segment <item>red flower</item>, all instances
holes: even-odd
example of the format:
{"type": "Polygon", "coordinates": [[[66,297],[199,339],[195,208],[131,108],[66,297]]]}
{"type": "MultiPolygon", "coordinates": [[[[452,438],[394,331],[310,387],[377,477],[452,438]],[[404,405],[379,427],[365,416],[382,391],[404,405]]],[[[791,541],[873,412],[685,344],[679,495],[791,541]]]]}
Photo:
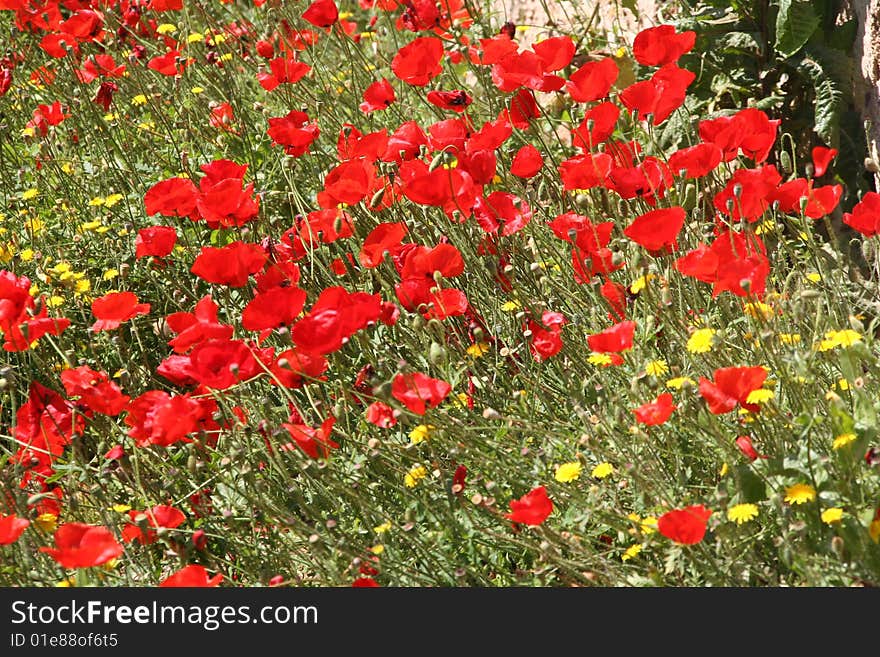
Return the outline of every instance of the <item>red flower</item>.
{"type": "Polygon", "coordinates": [[[158,505],[144,511],[138,511],[132,510],[128,512],[130,522],[122,528],[122,538],[125,543],[136,541],[144,545],[151,544],[157,540],[158,534],[154,528],[161,528],[172,529],[177,527],[185,521],[186,517],[181,511],[173,507],[165,505],[158,505]],[[145,532],[140,525],[144,523],[148,526],[145,532]]]}
{"type": "Polygon", "coordinates": [[[449,110],[460,113],[465,111],[466,108],[473,102],[473,98],[466,92],[462,90],[448,91],[440,91],[435,90],[428,92],[426,97],[429,102],[443,109],[449,110]]]}
{"type": "Polygon", "coordinates": [[[675,250],[677,237],[684,224],[686,214],[683,208],[676,206],[652,211],[639,216],[624,231],[625,235],[654,254],[666,249],[675,250]]]}
{"type": "Polygon", "coordinates": [[[400,244],[407,231],[406,225],[402,223],[381,223],[373,229],[365,239],[359,255],[359,261],[364,267],[373,268],[378,267],[383,260],[386,252],[394,256],[400,249],[400,244]]]}
{"type": "Polygon", "coordinates": [[[193,182],[187,178],[174,177],[154,184],[146,193],[144,199],[147,215],[161,214],[167,216],[187,217],[195,214],[198,191],[193,182]]]}
{"type": "Polygon", "coordinates": [[[706,532],[708,520],[713,512],[702,505],[693,505],[683,509],[670,511],[662,515],[658,520],[657,527],[661,534],[679,544],[690,545],[701,542],[706,532]]]}
{"type": "Polygon", "coordinates": [[[685,171],[685,177],[689,179],[699,178],[707,175],[715,169],[721,161],[722,152],[714,143],[705,143],[681,149],[671,155],[668,162],[670,170],[675,174],[685,171]]]}
{"type": "Polygon", "coordinates": [[[387,109],[396,99],[393,87],[387,79],[383,78],[377,81],[368,86],[363,93],[363,102],[359,105],[359,109],[365,113],[370,113],[374,111],[387,109]]]}
{"type": "Polygon", "coordinates": [[[322,356],[302,350],[288,349],[278,354],[276,359],[269,366],[273,376],[272,383],[281,385],[288,388],[297,388],[309,379],[317,379],[326,369],[328,365],[327,360],[322,356]]]}
{"type": "Polygon", "coordinates": [[[225,325],[218,322],[218,307],[213,301],[210,295],[206,295],[195,306],[194,313],[180,312],[169,315],[165,318],[169,328],[178,335],[168,342],[176,353],[184,353],[197,343],[210,339],[229,339],[232,335],[234,330],[232,326],[225,325]]]}
{"type": "Polygon", "coordinates": [[[318,429],[301,423],[298,413],[291,413],[290,423],[285,423],[281,426],[287,429],[296,445],[285,446],[281,449],[290,449],[301,448],[311,459],[328,458],[330,449],[336,449],[340,446],[330,437],[335,421],[334,417],[327,418],[318,429]]]}
{"type": "Polygon", "coordinates": [[[590,102],[606,97],[619,74],[619,69],[613,58],[607,57],[599,61],[586,63],[575,72],[570,75],[564,86],[573,99],[578,102],[590,102]]]}
{"type": "Polygon", "coordinates": [[[754,461],[760,458],[768,458],[767,456],[759,454],[753,445],[750,437],[746,435],[736,437],[735,444],[739,449],[750,461],[754,461]]]}
{"type": "Polygon", "coordinates": [[[242,325],[245,329],[253,331],[276,328],[293,323],[293,322],[303,309],[307,296],[305,291],[299,288],[290,286],[272,288],[264,292],[258,292],[242,311],[242,325]]]}
{"type": "Polygon", "coordinates": [[[267,254],[261,246],[237,241],[220,248],[203,246],[190,271],[207,282],[235,287],[242,287],[246,285],[249,275],[256,273],[262,269],[267,259],[267,254]]]}
{"type": "Polygon", "coordinates": [[[765,247],[759,236],[731,231],[725,231],[718,235],[710,247],[702,245],[677,260],[675,266],[682,274],[694,277],[704,282],[713,284],[713,297],[726,290],[738,296],[754,295],[759,298],[765,293],[766,278],[770,270],[765,247]]]}
{"type": "Polygon", "coordinates": [[[597,186],[604,185],[613,163],[611,156],[606,153],[596,153],[572,157],[562,161],[559,167],[559,171],[565,190],[586,190],[597,186]]]}
{"type": "Polygon", "coordinates": [[[542,524],[553,511],[553,503],[548,497],[544,485],[535,488],[517,500],[510,500],[509,505],[512,513],[504,514],[506,518],[516,523],[536,526],[542,524]]]}
{"type": "Polygon", "coordinates": [[[223,581],[223,575],[219,573],[213,577],[209,578],[207,571],[204,566],[194,564],[190,564],[171,575],[161,582],[160,587],[216,587],[223,581]]]}
{"type": "Polygon", "coordinates": [[[688,52],[694,47],[696,35],[692,30],[677,34],[673,25],[660,25],[660,26],[643,30],[637,34],[633,43],[633,53],[636,60],[641,64],[647,66],[662,66],[676,61],[684,54],[688,52]]]}
{"type": "Polygon", "coordinates": [[[426,36],[417,38],[413,41],[399,49],[391,63],[392,70],[397,77],[407,83],[416,86],[425,86],[442,71],[441,61],[443,54],[443,42],[435,37],[426,36]]]}
{"type": "Polygon", "coordinates": [[[0,545],[8,545],[15,542],[29,525],[30,521],[26,519],[17,517],[15,514],[5,515],[0,514],[0,545]]]}
{"type": "Polygon", "coordinates": [[[150,444],[167,446],[186,439],[188,435],[198,430],[202,421],[206,419],[207,408],[202,405],[199,400],[193,399],[186,395],[178,395],[173,397],[164,391],[151,390],[144,393],[129,403],[125,424],[131,428],[128,432],[129,436],[135,439],[136,447],[143,447],[150,444]]]}
{"type": "Polygon", "coordinates": [[[531,144],[526,144],[517,151],[512,161],[510,171],[515,176],[527,179],[532,177],[538,173],[543,165],[543,158],[539,150],[531,144]]]}
{"type": "Polygon", "coordinates": [[[620,110],[617,105],[609,101],[605,101],[595,106],[587,112],[578,127],[572,131],[572,141],[575,146],[582,149],[586,152],[592,151],[597,145],[606,141],[613,133],[620,114],[620,110]]]}
{"type": "Polygon", "coordinates": [[[105,527],[73,522],[65,524],[59,527],[54,534],[56,548],[41,547],[40,551],[48,554],[64,568],[84,568],[103,564],[121,555],[124,548],[118,543],[110,530],[105,527]]]}
{"type": "Polygon", "coordinates": [[[79,397],[78,403],[92,411],[111,416],[115,416],[122,412],[128,403],[130,398],[122,393],[118,385],[111,381],[106,373],[96,371],[84,365],[79,367],[63,370],[60,376],[66,392],[69,397],[79,397]]]}
{"type": "Polygon", "coordinates": [[[380,428],[391,428],[397,424],[397,419],[394,413],[394,409],[390,406],[382,402],[374,402],[367,407],[366,416],[367,421],[380,428]]]}
{"type": "Polygon", "coordinates": [[[424,415],[427,409],[436,407],[447,397],[451,390],[450,384],[442,380],[431,378],[421,372],[411,374],[397,374],[392,383],[392,396],[415,414],[424,415]]]}
{"type": "Polygon", "coordinates": [[[331,26],[338,20],[339,12],[337,7],[333,0],[314,0],[305,11],[302,15],[302,18],[313,25],[323,28],[327,28],[331,26]]]}
{"type": "Polygon", "coordinates": [[[588,344],[591,351],[603,353],[618,353],[628,350],[632,348],[634,332],[636,325],[634,321],[623,321],[612,326],[597,334],[588,336],[588,344]]]}
{"type": "Polygon", "coordinates": [[[853,213],[845,213],[843,217],[843,222],[866,237],[871,237],[880,233],[880,193],[870,191],[865,193],[861,200],[853,209],[853,213]]]}
{"type": "Polygon", "coordinates": [[[756,412],[761,409],[759,405],[747,403],[747,399],[750,393],[761,388],[767,376],[767,371],[762,367],[732,367],[715,369],[714,382],[701,376],[699,383],[699,392],[707,402],[710,412],[714,414],[723,414],[734,410],[738,404],[749,411],[756,412]]]}
{"type": "Polygon", "coordinates": [[[661,393],[654,402],[644,404],[633,411],[638,422],[651,426],[656,425],[660,425],[666,422],[677,407],[673,403],[673,396],[669,393],[661,393]]]}
{"type": "Polygon", "coordinates": [[[352,582],[351,587],[354,588],[376,588],[380,586],[372,577],[359,577],[352,582]]]}
{"type": "Polygon", "coordinates": [[[341,202],[350,205],[354,205],[364,199],[370,191],[375,177],[375,167],[363,157],[341,163],[332,169],[325,178],[323,196],[319,194],[319,201],[324,208],[336,208],[341,202]]]}
{"type": "Polygon", "coordinates": [[[453,494],[459,495],[464,491],[468,469],[463,465],[458,465],[455,470],[453,476],[452,490],[453,494]]]}
{"type": "Polygon", "coordinates": [[[177,234],[174,227],[166,226],[153,226],[139,230],[135,243],[136,250],[135,257],[138,258],[153,256],[161,258],[167,256],[172,252],[177,240],[177,234]]]}
{"type": "Polygon", "coordinates": [[[186,58],[178,51],[172,49],[163,55],[154,57],[149,60],[147,67],[163,75],[171,77],[182,74],[186,67],[192,60],[186,58]]]}
{"type": "Polygon", "coordinates": [[[576,47],[571,37],[567,36],[560,36],[545,39],[533,45],[532,47],[535,53],[541,60],[545,71],[557,71],[562,69],[569,65],[575,53],[576,47]]]}
{"type": "Polygon", "coordinates": [[[92,312],[97,320],[90,328],[95,332],[115,329],[125,322],[137,316],[149,313],[150,309],[150,303],[138,304],[138,298],[134,293],[126,291],[107,294],[94,300],[91,306],[92,312]]]}
{"type": "Polygon", "coordinates": [[[379,319],[381,311],[381,300],[378,294],[373,296],[363,292],[350,293],[342,287],[325,288],[306,316],[295,323],[291,330],[293,341],[299,347],[309,352],[322,355],[328,354],[339,350],[353,334],[379,319]]]}
{"type": "Polygon", "coordinates": [[[310,145],[318,138],[320,131],[317,123],[308,123],[309,119],[306,113],[292,109],[288,114],[283,117],[268,118],[269,127],[266,132],[275,144],[283,146],[286,154],[298,157],[308,152],[310,145]]]}
{"type": "Polygon", "coordinates": [[[812,160],[814,169],[813,173],[813,177],[817,178],[823,176],[828,166],[838,153],[837,149],[822,147],[824,146],[817,146],[812,149],[812,160]]]}
{"type": "Polygon", "coordinates": [[[757,163],[765,162],[775,141],[780,120],[770,120],[763,111],[753,108],[746,108],[734,115],[699,122],[699,135],[704,142],[713,143],[722,150],[724,161],[730,161],[735,158],[739,150],[757,163]]]}
{"type": "Polygon", "coordinates": [[[767,209],[772,201],[774,193],[781,180],[781,176],[774,165],[765,165],[757,169],[739,169],[735,171],[724,190],[715,195],[713,202],[715,209],[735,220],[745,219],[751,223],[755,222],[767,209]]]}
{"type": "Polygon", "coordinates": [[[676,64],[672,63],[664,66],[656,72],[651,79],[634,83],[622,91],[619,97],[620,102],[631,111],[638,110],[639,114],[639,120],[646,120],[649,114],[653,116],[653,124],[657,125],[665,121],[672,112],[683,104],[687,88],[696,77],[694,73],[680,68],[676,64]]]}
{"type": "Polygon", "coordinates": [[[272,91],[278,87],[281,83],[293,84],[297,82],[310,72],[311,68],[310,66],[293,58],[277,58],[270,61],[269,65],[271,73],[261,72],[257,74],[257,78],[260,85],[267,91],[272,91]]]}

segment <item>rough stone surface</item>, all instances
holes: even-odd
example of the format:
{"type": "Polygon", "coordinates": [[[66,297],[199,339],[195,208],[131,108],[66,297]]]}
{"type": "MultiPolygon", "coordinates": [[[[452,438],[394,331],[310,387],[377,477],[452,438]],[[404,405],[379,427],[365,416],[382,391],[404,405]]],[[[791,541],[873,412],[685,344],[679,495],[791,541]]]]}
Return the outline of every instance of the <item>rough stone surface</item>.
{"type": "MultiPolygon", "coordinates": [[[[852,9],[859,23],[854,49],[854,54],[860,75],[855,75],[854,101],[865,122],[869,153],[875,164],[880,162],[880,0],[852,0],[852,9]]],[[[875,181],[880,189],[880,174],[874,169],[875,181]]]]}

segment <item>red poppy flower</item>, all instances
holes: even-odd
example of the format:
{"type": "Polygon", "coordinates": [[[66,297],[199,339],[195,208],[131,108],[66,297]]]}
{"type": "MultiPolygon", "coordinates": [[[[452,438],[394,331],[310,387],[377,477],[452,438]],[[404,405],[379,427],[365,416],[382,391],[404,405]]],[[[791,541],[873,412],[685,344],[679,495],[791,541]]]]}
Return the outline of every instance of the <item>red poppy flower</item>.
{"type": "Polygon", "coordinates": [[[535,53],[541,60],[545,71],[557,71],[562,69],[569,65],[575,53],[576,47],[571,37],[567,36],[560,36],[548,38],[534,44],[532,47],[535,53]]]}
{"type": "Polygon", "coordinates": [[[173,381],[175,374],[190,378],[204,386],[219,390],[225,389],[263,373],[261,362],[272,360],[273,349],[257,349],[252,345],[240,340],[207,340],[196,345],[190,353],[188,359],[182,360],[177,357],[171,357],[171,363],[164,362],[157,371],[163,375],[170,374],[173,381]]]}
{"type": "Polygon", "coordinates": [[[708,520],[713,512],[702,505],[693,505],[682,509],[670,511],[664,514],[658,519],[657,526],[658,530],[661,534],[677,543],[685,545],[693,545],[701,542],[706,533],[708,520]]]}
{"type": "Polygon", "coordinates": [[[536,526],[542,524],[553,511],[553,504],[548,496],[544,485],[535,488],[517,500],[512,500],[508,503],[512,512],[505,514],[505,518],[517,523],[536,526]]]}
{"type": "Polygon", "coordinates": [[[376,588],[380,586],[372,577],[359,577],[352,582],[351,587],[354,588],[376,588]]]}
{"type": "Polygon", "coordinates": [[[597,334],[588,336],[588,344],[591,351],[603,353],[619,353],[631,349],[633,344],[633,338],[636,325],[634,321],[623,321],[612,326],[597,334]]]}
{"type": "Polygon", "coordinates": [[[397,419],[392,407],[382,402],[373,402],[367,407],[366,414],[367,421],[380,428],[391,428],[397,424],[397,419]]]}
{"type": "Polygon", "coordinates": [[[294,84],[300,80],[312,70],[310,66],[293,58],[286,58],[280,57],[270,61],[269,66],[271,73],[261,72],[256,75],[259,83],[265,90],[270,92],[277,88],[280,84],[294,84]]]}
{"type": "Polygon", "coordinates": [[[626,236],[653,254],[657,254],[664,250],[675,250],[677,237],[683,227],[686,215],[685,210],[677,206],[648,212],[636,218],[623,232],[626,236]]]}
{"type": "Polygon", "coordinates": [[[717,167],[721,160],[722,152],[714,143],[705,143],[681,149],[672,154],[669,159],[669,168],[677,175],[684,170],[686,178],[691,179],[699,178],[708,175],[717,167]]]}
{"type": "Polygon", "coordinates": [[[219,573],[213,577],[209,577],[207,571],[204,566],[194,564],[190,564],[171,575],[162,581],[159,586],[162,587],[217,587],[223,581],[223,575],[219,573]]]}
{"type": "Polygon", "coordinates": [[[770,120],[764,112],[755,108],[748,108],[740,111],[734,115],[701,121],[699,125],[699,135],[704,142],[713,143],[722,150],[724,161],[730,161],[735,158],[739,150],[758,164],[766,160],[775,141],[780,120],[770,120]]]}
{"type": "Polygon", "coordinates": [[[511,174],[522,178],[529,179],[538,173],[543,166],[543,158],[539,150],[531,144],[526,144],[517,151],[513,158],[510,169],[511,174]]]}
{"type": "Polygon", "coordinates": [[[638,422],[651,426],[660,425],[666,422],[677,407],[673,402],[673,396],[669,393],[661,393],[654,402],[644,404],[633,411],[638,422]]]}
{"type": "Polygon", "coordinates": [[[452,486],[452,493],[458,495],[464,491],[468,471],[465,465],[458,465],[454,472],[452,486]]]}
{"type": "Polygon", "coordinates": [[[348,205],[355,205],[365,198],[370,191],[375,175],[375,167],[363,157],[341,163],[332,169],[326,176],[324,181],[323,200],[319,197],[322,207],[329,208],[335,208],[341,203],[348,205]]]}
{"type": "Polygon", "coordinates": [[[451,390],[450,384],[442,380],[432,378],[422,373],[414,373],[410,374],[397,374],[392,383],[392,396],[415,414],[424,415],[427,409],[436,407],[447,397],[451,390]]]}
{"type": "Polygon", "coordinates": [[[213,301],[210,295],[206,295],[196,305],[193,313],[182,312],[169,314],[166,319],[169,328],[178,335],[170,340],[169,344],[176,353],[184,353],[198,343],[208,339],[227,339],[231,337],[234,330],[232,326],[221,324],[218,320],[218,307],[213,301]]]}
{"type": "Polygon", "coordinates": [[[121,445],[117,444],[109,450],[104,454],[104,458],[108,460],[116,460],[122,458],[125,454],[124,448],[121,445]]]}
{"type": "Polygon", "coordinates": [[[303,309],[307,296],[305,291],[296,287],[287,286],[273,288],[263,292],[258,292],[242,311],[242,325],[246,330],[255,331],[277,328],[292,323],[303,309]]]}
{"type": "Polygon", "coordinates": [[[760,411],[760,405],[747,403],[747,399],[750,393],[761,388],[767,376],[767,371],[761,366],[754,367],[731,367],[715,369],[714,382],[700,376],[699,391],[707,403],[710,412],[714,414],[723,414],[734,410],[738,404],[752,412],[760,411]]]}
{"type": "Polygon", "coordinates": [[[378,319],[381,312],[381,300],[378,294],[372,295],[362,292],[350,293],[342,287],[330,287],[323,290],[315,303],[305,317],[296,322],[291,329],[291,335],[295,344],[308,352],[323,355],[337,351],[347,342],[352,335],[378,319]]]}
{"type": "Polygon", "coordinates": [[[562,161],[559,167],[559,173],[566,191],[575,190],[587,190],[604,184],[613,164],[611,156],[606,153],[596,153],[577,156],[562,161]]]}
{"type": "Polygon", "coordinates": [[[33,316],[10,326],[5,330],[3,347],[5,351],[10,352],[26,351],[44,335],[60,335],[70,326],[70,320],[65,318],[49,318],[46,305],[42,305],[40,311],[33,316]]]}
{"type": "Polygon", "coordinates": [[[205,413],[211,411],[198,400],[193,399],[188,395],[177,395],[173,397],[164,391],[149,390],[130,402],[127,409],[128,414],[124,421],[130,428],[128,435],[134,439],[136,447],[143,447],[149,445],[168,446],[179,441],[185,441],[188,435],[199,430],[202,421],[211,417],[205,413]]]}
{"type": "Polygon", "coordinates": [[[688,52],[694,47],[696,36],[695,32],[691,31],[676,33],[674,26],[668,24],[642,30],[636,36],[633,43],[633,55],[640,64],[647,66],[662,66],[676,61],[684,54],[688,52]]]}
{"type": "Polygon", "coordinates": [[[610,319],[615,320],[625,320],[627,303],[627,288],[619,283],[607,279],[600,287],[600,292],[611,307],[613,314],[609,314],[610,319]]]}
{"type": "Polygon", "coordinates": [[[407,231],[406,224],[401,223],[382,223],[375,227],[365,239],[359,255],[359,261],[364,267],[371,268],[379,267],[384,258],[385,253],[396,254],[407,231]]]}
{"type": "Polygon", "coordinates": [[[527,225],[532,220],[532,210],[526,202],[510,193],[501,191],[492,192],[487,198],[477,197],[474,209],[474,216],[482,229],[488,233],[495,233],[501,228],[502,235],[506,236],[516,233],[527,225]]]}
{"type": "Polygon", "coordinates": [[[613,58],[607,57],[601,60],[586,63],[568,77],[565,87],[572,99],[578,102],[590,102],[606,97],[619,74],[619,69],[613,58]]]}
{"type": "Polygon", "coordinates": [[[310,145],[318,138],[320,131],[317,123],[308,123],[309,119],[306,113],[292,109],[287,115],[268,119],[269,127],[266,132],[275,144],[283,146],[286,154],[298,157],[308,152],[310,145]]]}
{"type": "Polygon", "coordinates": [[[0,545],[8,545],[15,542],[29,525],[30,521],[26,519],[17,517],[15,514],[6,515],[0,514],[0,545]]]}
{"type": "Polygon", "coordinates": [[[147,215],[161,214],[167,216],[187,217],[195,214],[198,190],[191,180],[187,178],[174,177],[154,184],[145,194],[144,201],[147,215]]]}
{"type": "Polygon", "coordinates": [[[152,256],[161,258],[167,256],[172,252],[177,240],[177,235],[175,227],[165,226],[153,226],[139,230],[135,243],[136,252],[134,257],[139,258],[152,256]]]}
{"type": "Polygon", "coordinates": [[[63,370],[60,376],[66,392],[69,397],[79,397],[78,403],[91,411],[111,416],[116,416],[124,410],[130,398],[123,394],[118,385],[111,381],[107,374],[103,372],[96,371],[84,365],[79,367],[63,370]]]}
{"type": "Polygon", "coordinates": [[[813,187],[813,179],[797,178],[779,186],[768,198],[769,202],[779,201],[778,209],[784,213],[800,214],[802,210],[804,215],[813,219],[819,219],[831,213],[838,205],[843,189],[841,185],[829,185],[816,188],[813,187]]]}
{"type": "Polygon", "coordinates": [[[407,83],[416,86],[425,86],[442,71],[441,60],[443,56],[443,42],[436,37],[427,36],[418,38],[399,49],[391,63],[392,70],[397,77],[407,83]]]}
{"type": "Polygon", "coordinates": [[[640,121],[646,120],[648,115],[652,115],[654,125],[658,125],[667,119],[671,113],[682,105],[685,99],[687,88],[696,77],[694,73],[680,68],[673,63],[665,65],[654,74],[651,79],[634,83],[621,92],[619,98],[620,102],[631,111],[638,110],[640,121]]]}
{"type": "Polygon", "coordinates": [[[852,213],[845,213],[843,217],[843,222],[866,237],[871,237],[880,233],[880,193],[870,191],[865,193],[859,203],[854,206],[852,213]]]}
{"type": "Polygon", "coordinates": [[[517,52],[513,51],[501,58],[492,68],[492,76],[493,82],[501,91],[508,92],[513,91],[521,87],[546,92],[556,91],[562,88],[565,80],[548,72],[541,57],[530,51],[517,52]]]}
{"type": "Polygon", "coordinates": [[[769,262],[766,255],[766,248],[758,235],[731,231],[723,231],[716,238],[710,247],[701,245],[676,261],[675,268],[683,274],[694,277],[704,282],[713,284],[713,297],[725,290],[739,296],[753,295],[760,298],[764,294],[766,287],[766,279],[770,271],[769,262]]]}
{"type": "Polygon", "coordinates": [[[736,220],[745,219],[751,223],[756,222],[767,209],[772,201],[772,196],[781,181],[781,176],[774,165],[765,165],[756,169],[737,169],[723,190],[714,196],[713,202],[714,206],[719,212],[736,220]]]}
{"type": "Polygon", "coordinates": [[[203,247],[193,264],[190,271],[207,282],[232,287],[242,287],[246,285],[249,275],[256,273],[262,269],[267,259],[267,255],[264,249],[259,245],[235,241],[223,247],[203,247]]]}
{"type": "Polygon", "coordinates": [[[814,170],[813,177],[817,178],[822,176],[826,171],[830,163],[838,155],[838,150],[821,146],[813,147],[811,154],[814,170]]]}
{"type": "Polygon", "coordinates": [[[339,19],[339,12],[334,0],[314,0],[305,11],[302,15],[302,18],[316,27],[327,28],[333,25],[339,19]]]}
{"type": "Polygon", "coordinates": [[[291,414],[291,421],[282,425],[287,429],[294,441],[290,446],[283,446],[282,450],[293,450],[297,448],[302,449],[311,459],[327,458],[331,449],[339,449],[339,444],[332,440],[331,435],[335,420],[334,416],[327,418],[320,427],[316,428],[303,424],[299,414],[295,412],[291,414]]]}
{"type": "Polygon", "coordinates": [[[546,360],[555,355],[562,349],[563,343],[561,334],[562,324],[560,323],[550,325],[549,328],[545,328],[546,323],[540,324],[531,319],[528,324],[528,329],[531,333],[530,340],[530,350],[535,360],[540,361],[546,360]]]}
{"type": "Polygon", "coordinates": [[[462,90],[448,91],[440,91],[435,90],[428,92],[426,97],[428,101],[434,105],[443,109],[461,113],[473,102],[473,98],[466,92],[462,90]]]}
{"type": "Polygon", "coordinates": [[[107,294],[94,300],[91,306],[92,312],[97,321],[92,325],[91,330],[96,332],[115,329],[125,322],[137,316],[149,313],[150,309],[150,303],[138,303],[138,298],[134,293],[126,291],[107,294]]]}
{"type": "Polygon", "coordinates": [[[172,49],[163,55],[154,57],[149,60],[147,67],[163,75],[171,77],[182,74],[184,70],[192,60],[185,57],[178,51],[172,49]]]}
{"type": "Polygon", "coordinates": [[[363,93],[363,102],[359,105],[359,109],[365,113],[370,113],[374,111],[387,109],[396,99],[394,90],[390,82],[385,78],[370,84],[363,93]]]}
{"type": "Polygon", "coordinates": [[[82,568],[95,566],[103,564],[121,555],[124,548],[119,544],[110,530],[105,527],[72,522],[60,526],[54,533],[56,548],[40,547],[40,551],[48,554],[64,568],[82,568]]]}
{"type": "Polygon", "coordinates": [[[268,365],[273,377],[271,381],[275,386],[279,384],[288,388],[298,388],[310,379],[318,379],[328,366],[327,360],[322,356],[298,349],[288,349],[279,353],[274,361],[268,365]]]}
{"type": "Polygon", "coordinates": [[[587,152],[591,151],[598,145],[609,139],[614,132],[620,113],[620,108],[609,100],[598,104],[587,112],[578,127],[572,131],[572,139],[573,145],[587,152]]]}
{"type": "Polygon", "coordinates": [[[500,124],[499,129],[507,130],[510,126],[505,126],[507,123],[521,130],[527,130],[531,124],[531,120],[540,116],[540,112],[533,92],[528,89],[522,88],[511,98],[507,112],[501,112],[495,125],[500,124]]]}
{"type": "Polygon", "coordinates": [[[128,512],[130,522],[122,528],[122,538],[125,543],[136,541],[144,545],[152,544],[157,540],[158,534],[154,528],[161,528],[172,529],[178,527],[186,520],[186,516],[179,510],[171,506],[163,505],[158,505],[144,511],[138,511],[132,510],[128,512]],[[147,524],[147,529],[143,530],[140,524],[147,524]]]}
{"type": "Polygon", "coordinates": [[[768,458],[767,456],[759,454],[753,445],[751,438],[747,434],[736,438],[735,443],[738,448],[750,461],[754,461],[760,458],[768,458]]]}

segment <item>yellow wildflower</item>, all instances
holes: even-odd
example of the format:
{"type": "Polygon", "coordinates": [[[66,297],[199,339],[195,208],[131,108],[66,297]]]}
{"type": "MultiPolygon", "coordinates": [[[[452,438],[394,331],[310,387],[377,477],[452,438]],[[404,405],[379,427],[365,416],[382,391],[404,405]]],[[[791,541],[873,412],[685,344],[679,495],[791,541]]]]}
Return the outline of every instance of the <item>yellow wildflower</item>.
{"type": "Polygon", "coordinates": [[[757,505],[749,503],[741,503],[728,508],[727,515],[728,520],[735,522],[739,525],[750,521],[757,517],[759,513],[757,505]]]}
{"type": "Polygon", "coordinates": [[[833,507],[825,510],[821,514],[821,519],[825,524],[832,525],[841,521],[844,513],[842,508],[833,507]]]}
{"type": "Polygon", "coordinates": [[[580,463],[575,461],[561,464],[556,468],[555,475],[556,480],[562,483],[567,483],[578,479],[581,473],[582,467],[580,463]]]}
{"type": "Polygon", "coordinates": [[[688,340],[686,346],[687,350],[692,353],[705,353],[711,351],[713,344],[713,339],[717,330],[710,328],[703,328],[695,331],[688,340]]]}
{"type": "Polygon", "coordinates": [[[614,467],[610,463],[604,462],[595,466],[591,472],[591,476],[596,478],[603,479],[609,476],[614,473],[614,467]]]}
{"type": "Polygon", "coordinates": [[[787,503],[800,505],[814,500],[816,497],[816,491],[811,485],[800,483],[787,487],[784,499],[787,503]]]}

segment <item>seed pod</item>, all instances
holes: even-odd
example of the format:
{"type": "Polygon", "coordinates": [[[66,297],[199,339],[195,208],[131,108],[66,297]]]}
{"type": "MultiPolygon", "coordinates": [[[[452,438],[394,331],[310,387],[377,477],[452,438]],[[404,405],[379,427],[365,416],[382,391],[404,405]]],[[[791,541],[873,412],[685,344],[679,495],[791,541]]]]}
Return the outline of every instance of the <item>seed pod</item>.
{"type": "Polygon", "coordinates": [[[793,166],[791,158],[788,152],[783,150],[780,154],[780,163],[782,168],[785,173],[790,174],[794,171],[793,166]]]}
{"type": "Polygon", "coordinates": [[[447,352],[444,347],[436,342],[432,342],[429,348],[429,361],[436,366],[440,366],[446,363],[447,359],[447,352]]]}

